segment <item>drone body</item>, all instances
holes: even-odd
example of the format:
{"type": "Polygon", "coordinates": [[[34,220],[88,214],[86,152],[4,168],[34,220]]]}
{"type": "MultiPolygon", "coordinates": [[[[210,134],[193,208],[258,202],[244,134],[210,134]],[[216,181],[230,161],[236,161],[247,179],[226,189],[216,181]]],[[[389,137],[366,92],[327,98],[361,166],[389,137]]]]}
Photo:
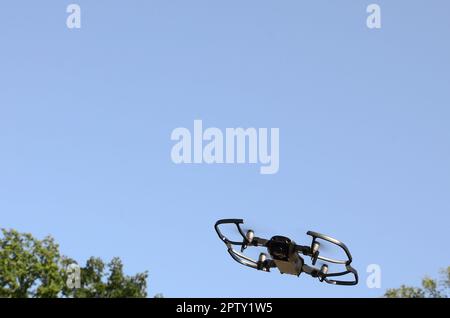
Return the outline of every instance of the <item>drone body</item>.
{"type": "Polygon", "coordinates": [[[286,237],[282,236],[274,236],[268,241],[267,246],[268,251],[273,261],[281,274],[289,274],[299,276],[302,270],[304,263],[303,259],[296,253],[294,251],[294,247],[290,239],[286,237]]]}
{"type": "Polygon", "coordinates": [[[306,233],[312,237],[312,242],[310,246],[297,245],[293,240],[283,236],[274,236],[269,240],[261,238],[255,236],[253,230],[248,230],[245,234],[239,225],[243,224],[243,219],[224,219],[216,222],[215,229],[220,239],[226,244],[229,253],[234,260],[243,265],[259,270],[269,272],[271,268],[277,268],[281,274],[287,274],[299,276],[303,272],[322,281],[336,285],[356,285],[358,282],[358,275],[356,270],[351,267],[352,257],[347,247],[341,242],[328,236],[318,233],[310,231],[306,233]],[[343,249],[347,257],[347,260],[339,260],[319,255],[320,245],[319,240],[327,241],[343,249]],[[242,242],[236,241],[231,241],[222,234],[219,227],[224,224],[234,224],[243,238],[242,242]],[[246,248],[251,246],[258,247],[266,247],[270,258],[265,253],[261,253],[257,261],[246,256],[242,253],[246,248]],[[318,260],[325,262],[344,265],[345,271],[328,273],[328,265],[324,263],[320,268],[313,267],[318,260]],[[332,279],[332,277],[343,276],[349,274],[353,275],[353,280],[345,281],[332,279]],[[311,257],[312,266],[306,264],[301,254],[311,257]],[[233,246],[241,246],[241,252],[234,250],[233,246]]]}

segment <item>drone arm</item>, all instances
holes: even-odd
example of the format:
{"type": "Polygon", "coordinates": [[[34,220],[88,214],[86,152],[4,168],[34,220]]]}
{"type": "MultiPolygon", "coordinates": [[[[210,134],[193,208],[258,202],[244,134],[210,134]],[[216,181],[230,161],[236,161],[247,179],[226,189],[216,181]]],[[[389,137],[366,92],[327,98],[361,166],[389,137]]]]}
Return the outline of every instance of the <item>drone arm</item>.
{"type": "Polygon", "coordinates": [[[316,268],[313,267],[306,264],[305,263],[302,267],[302,272],[303,272],[313,277],[317,278],[320,271],[316,268]]]}
{"type": "Polygon", "coordinates": [[[308,246],[299,245],[295,245],[295,250],[296,252],[306,256],[311,256],[311,248],[308,246]]]}
{"type": "Polygon", "coordinates": [[[254,246],[266,246],[268,242],[268,240],[266,239],[261,238],[257,237],[254,237],[252,241],[252,242],[249,243],[249,245],[254,246]]]}

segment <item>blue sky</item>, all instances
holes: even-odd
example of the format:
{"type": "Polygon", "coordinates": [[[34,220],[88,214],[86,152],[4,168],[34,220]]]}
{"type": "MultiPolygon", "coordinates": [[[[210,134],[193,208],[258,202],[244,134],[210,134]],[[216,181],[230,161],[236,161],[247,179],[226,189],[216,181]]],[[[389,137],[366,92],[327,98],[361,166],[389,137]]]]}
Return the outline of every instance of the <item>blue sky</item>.
{"type": "Polygon", "coordinates": [[[60,244],[63,253],[83,262],[92,254],[107,259],[120,255],[128,273],[149,270],[149,295],[161,292],[167,296],[332,297],[378,296],[402,283],[419,284],[423,274],[435,275],[439,269],[450,264],[448,231],[450,203],[450,26],[448,1],[374,1],[382,6],[382,30],[370,30],[365,26],[367,1],[197,1],[75,1],[82,9],[82,29],[69,31],[65,26],[67,1],[14,1],[0,2],[0,226],[30,232],[39,237],[52,234],[60,244]],[[350,288],[322,284],[306,276],[297,277],[251,271],[234,263],[212,229],[215,220],[227,217],[244,218],[257,235],[283,234],[307,245],[306,230],[313,230],[334,236],[348,244],[361,277],[361,284],[350,288]],[[174,165],[170,158],[172,130],[177,127],[192,128],[194,119],[202,119],[205,127],[280,127],[280,171],[275,175],[261,175],[254,165],[174,165]],[[368,264],[380,264],[382,271],[382,289],[368,289],[365,283],[368,264]]]}

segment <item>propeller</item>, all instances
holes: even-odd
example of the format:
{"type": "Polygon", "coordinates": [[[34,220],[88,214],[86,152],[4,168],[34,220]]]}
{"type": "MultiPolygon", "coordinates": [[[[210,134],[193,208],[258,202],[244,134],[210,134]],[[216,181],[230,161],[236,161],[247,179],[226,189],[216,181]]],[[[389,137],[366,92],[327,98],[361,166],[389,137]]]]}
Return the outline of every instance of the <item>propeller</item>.
{"type": "Polygon", "coordinates": [[[339,261],[343,261],[345,262],[348,258],[348,257],[345,252],[341,247],[330,242],[318,239],[319,240],[315,240],[320,244],[319,252],[319,256],[324,257],[329,259],[333,259],[339,261]]]}
{"type": "Polygon", "coordinates": [[[324,256],[328,256],[328,257],[333,254],[332,251],[337,252],[335,251],[339,251],[339,247],[332,247],[332,244],[328,242],[318,239],[314,240],[316,241],[311,242],[311,250],[312,256],[311,254],[312,265],[316,265],[316,263],[318,260],[319,255],[324,256]]]}
{"type": "MultiPolygon", "coordinates": [[[[262,238],[269,239],[274,235],[273,231],[255,221],[256,220],[249,219],[245,219],[245,223],[240,225],[241,228],[244,234],[247,236],[247,234],[250,230],[253,234],[253,237],[258,237],[262,238]]],[[[240,234],[236,226],[234,226],[232,230],[233,233],[236,237],[237,235],[241,236],[241,232],[240,234]]]]}

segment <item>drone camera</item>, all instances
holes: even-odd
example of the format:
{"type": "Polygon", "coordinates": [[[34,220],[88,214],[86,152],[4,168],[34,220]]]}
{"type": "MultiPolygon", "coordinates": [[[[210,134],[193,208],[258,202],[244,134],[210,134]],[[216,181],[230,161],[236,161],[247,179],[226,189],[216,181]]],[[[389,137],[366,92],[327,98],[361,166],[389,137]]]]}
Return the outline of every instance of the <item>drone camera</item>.
{"type": "Polygon", "coordinates": [[[282,274],[289,274],[299,276],[302,270],[303,260],[296,253],[292,253],[292,242],[289,238],[282,236],[274,236],[268,241],[267,246],[268,250],[272,258],[274,263],[278,269],[282,274]]]}
{"type": "Polygon", "coordinates": [[[268,250],[270,254],[274,259],[286,261],[288,260],[290,252],[290,245],[291,241],[289,238],[281,236],[273,236],[268,243],[268,250]]]}

